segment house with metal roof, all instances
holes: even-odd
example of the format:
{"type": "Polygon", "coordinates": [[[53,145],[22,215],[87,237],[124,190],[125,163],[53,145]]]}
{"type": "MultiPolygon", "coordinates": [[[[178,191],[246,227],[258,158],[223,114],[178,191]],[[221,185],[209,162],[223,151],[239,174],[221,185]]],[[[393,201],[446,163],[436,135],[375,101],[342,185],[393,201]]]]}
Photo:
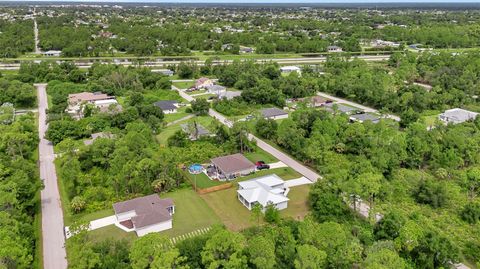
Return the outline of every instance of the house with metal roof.
{"type": "Polygon", "coordinates": [[[371,121],[372,123],[376,123],[380,122],[380,117],[374,114],[368,113],[362,113],[360,114],[354,114],[350,116],[350,121],[354,122],[358,122],[362,123],[366,121],[371,121]]]}
{"type": "Polygon", "coordinates": [[[297,66],[284,66],[280,68],[280,71],[283,73],[287,73],[296,72],[300,74],[301,72],[301,68],[297,66]]]}
{"type": "Polygon", "coordinates": [[[274,174],[271,175],[269,175],[238,183],[237,198],[244,206],[251,210],[255,204],[260,204],[263,210],[270,205],[274,206],[277,210],[287,209],[289,199],[287,196],[289,189],[281,178],[274,174]]]}
{"type": "Polygon", "coordinates": [[[478,113],[459,108],[455,108],[453,109],[447,110],[439,115],[439,119],[445,123],[447,124],[449,123],[456,124],[465,122],[470,120],[474,120],[480,113],[478,113]]]}
{"type": "Polygon", "coordinates": [[[177,113],[178,105],[178,101],[174,100],[161,100],[163,101],[158,101],[154,103],[154,105],[160,108],[163,112],[165,114],[177,113]]]}
{"type": "Polygon", "coordinates": [[[208,93],[220,95],[221,93],[226,92],[227,88],[223,86],[219,85],[209,85],[204,88],[206,88],[208,93]]]}
{"type": "Polygon", "coordinates": [[[339,103],[327,103],[323,105],[327,111],[334,112],[335,112],[335,110],[339,112],[344,113],[348,115],[354,114],[360,111],[361,111],[361,109],[349,106],[339,103]]]}
{"type": "Polygon", "coordinates": [[[271,119],[275,120],[280,119],[284,119],[288,118],[288,112],[278,108],[267,108],[260,111],[263,118],[267,119],[271,119]]]}
{"type": "Polygon", "coordinates": [[[172,216],[175,212],[175,207],[172,199],[160,199],[157,194],[148,195],[148,196],[141,197],[126,201],[120,202],[113,204],[116,218],[120,225],[124,226],[128,230],[135,231],[139,237],[149,233],[163,231],[172,228],[172,216]]]}
{"type": "Polygon", "coordinates": [[[220,157],[215,158],[211,160],[212,166],[216,173],[216,177],[221,181],[232,180],[238,177],[247,175],[255,172],[256,167],[254,163],[247,159],[244,155],[238,153],[236,154],[220,157]]]}

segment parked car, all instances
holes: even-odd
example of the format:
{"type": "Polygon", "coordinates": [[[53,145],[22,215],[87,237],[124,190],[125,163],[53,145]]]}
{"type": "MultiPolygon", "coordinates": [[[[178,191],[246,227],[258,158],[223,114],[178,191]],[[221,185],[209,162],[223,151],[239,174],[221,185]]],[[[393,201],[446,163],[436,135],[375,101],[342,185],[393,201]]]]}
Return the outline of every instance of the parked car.
{"type": "Polygon", "coordinates": [[[265,165],[265,162],[263,161],[257,161],[255,165],[257,166],[264,165],[265,165]]]}
{"type": "Polygon", "coordinates": [[[263,165],[259,165],[255,168],[257,168],[257,170],[263,170],[270,169],[270,166],[267,164],[261,164],[263,165]]]}
{"type": "Polygon", "coordinates": [[[250,120],[255,118],[255,116],[253,115],[247,115],[245,119],[246,120],[250,120]]]}

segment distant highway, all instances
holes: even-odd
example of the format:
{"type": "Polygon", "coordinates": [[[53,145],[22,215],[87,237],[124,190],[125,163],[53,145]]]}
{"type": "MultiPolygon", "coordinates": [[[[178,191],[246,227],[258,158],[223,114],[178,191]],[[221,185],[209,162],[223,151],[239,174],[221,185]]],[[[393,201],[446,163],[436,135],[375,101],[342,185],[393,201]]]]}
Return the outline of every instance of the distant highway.
{"type": "MultiPolygon", "coordinates": [[[[319,57],[288,58],[266,58],[252,59],[248,58],[242,59],[243,61],[250,60],[261,63],[262,62],[276,62],[282,65],[293,65],[316,64],[325,62],[328,57],[323,56],[319,57]]],[[[147,61],[141,64],[133,62],[129,60],[117,60],[113,59],[113,61],[100,60],[95,62],[105,64],[114,64],[126,66],[134,66],[156,68],[165,68],[171,65],[175,65],[185,61],[186,60],[171,60],[165,61],[161,60],[155,61],[147,61]]],[[[387,60],[391,57],[388,55],[369,55],[367,56],[353,56],[352,58],[362,59],[366,61],[382,61],[387,60]]],[[[0,63],[0,70],[18,70],[20,67],[20,63],[0,63]]],[[[81,68],[90,68],[94,62],[87,62],[80,60],[74,60],[75,65],[81,68]]],[[[235,60],[216,60],[212,62],[213,65],[230,64],[235,60]]],[[[205,60],[195,60],[194,63],[200,66],[205,64],[205,60]]],[[[40,61],[32,59],[33,62],[40,61]]]]}

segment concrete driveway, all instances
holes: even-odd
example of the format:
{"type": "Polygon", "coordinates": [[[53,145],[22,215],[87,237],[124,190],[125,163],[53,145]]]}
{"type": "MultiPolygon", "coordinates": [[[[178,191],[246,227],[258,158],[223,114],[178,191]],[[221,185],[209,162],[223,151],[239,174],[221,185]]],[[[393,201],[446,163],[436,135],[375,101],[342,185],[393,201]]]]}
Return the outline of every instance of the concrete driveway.
{"type": "Polygon", "coordinates": [[[43,253],[43,267],[46,269],[63,269],[67,268],[67,263],[65,245],[63,214],[62,208],[57,182],[56,170],[54,163],[54,153],[52,143],[44,138],[45,133],[48,127],[46,120],[46,110],[48,107],[46,89],[46,84],[36,84],[38,98],[39,132],[39,154],[40,176],[44,183],[44,188],[41,192],[42,227],[43,253]]]}

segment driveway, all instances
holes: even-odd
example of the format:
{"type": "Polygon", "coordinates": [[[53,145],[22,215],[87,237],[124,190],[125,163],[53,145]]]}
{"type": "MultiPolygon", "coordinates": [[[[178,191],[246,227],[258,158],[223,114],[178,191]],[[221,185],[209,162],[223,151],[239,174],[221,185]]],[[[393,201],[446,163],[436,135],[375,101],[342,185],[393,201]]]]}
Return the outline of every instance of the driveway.
{"type": "MultiPolygon", "coordinates": [[[[105,227],[111,225],[115,224],[117,221],[116,216],[114,215],[106,217],[100,219],[94,220],[89,223],[89,227],[88,229],[89,231],[105,227]]],[[[66,228],[65,226],[65,234],[67,238],[69,238],[73,235],[70,232],[68,225],[66,228]]]]}
{"type": "Polygon", "coordinates": [[[63,269],[67,268],[64,231],[63,214],[61,202],[58,189],[56,171],[54,163],[54,153],[52,143],[44,138],[45,133],[48,127],[46,123],[46,110],[48,107],[46,89],[46,84],[36,84],[38,98],[39,126],[39,155],[40,177],[43,181],[45,187],[41,192],[42,231],[43,249],[43,267],[46,269],[63,269]]]}
{"type": "Polygon", "coordinates": [[[312,184],[312,181],[304,177],[299,178],[290,180],[286,180],[285,183],[286,187],[292,187],[304,185],[308,184],[312,184]]]}

